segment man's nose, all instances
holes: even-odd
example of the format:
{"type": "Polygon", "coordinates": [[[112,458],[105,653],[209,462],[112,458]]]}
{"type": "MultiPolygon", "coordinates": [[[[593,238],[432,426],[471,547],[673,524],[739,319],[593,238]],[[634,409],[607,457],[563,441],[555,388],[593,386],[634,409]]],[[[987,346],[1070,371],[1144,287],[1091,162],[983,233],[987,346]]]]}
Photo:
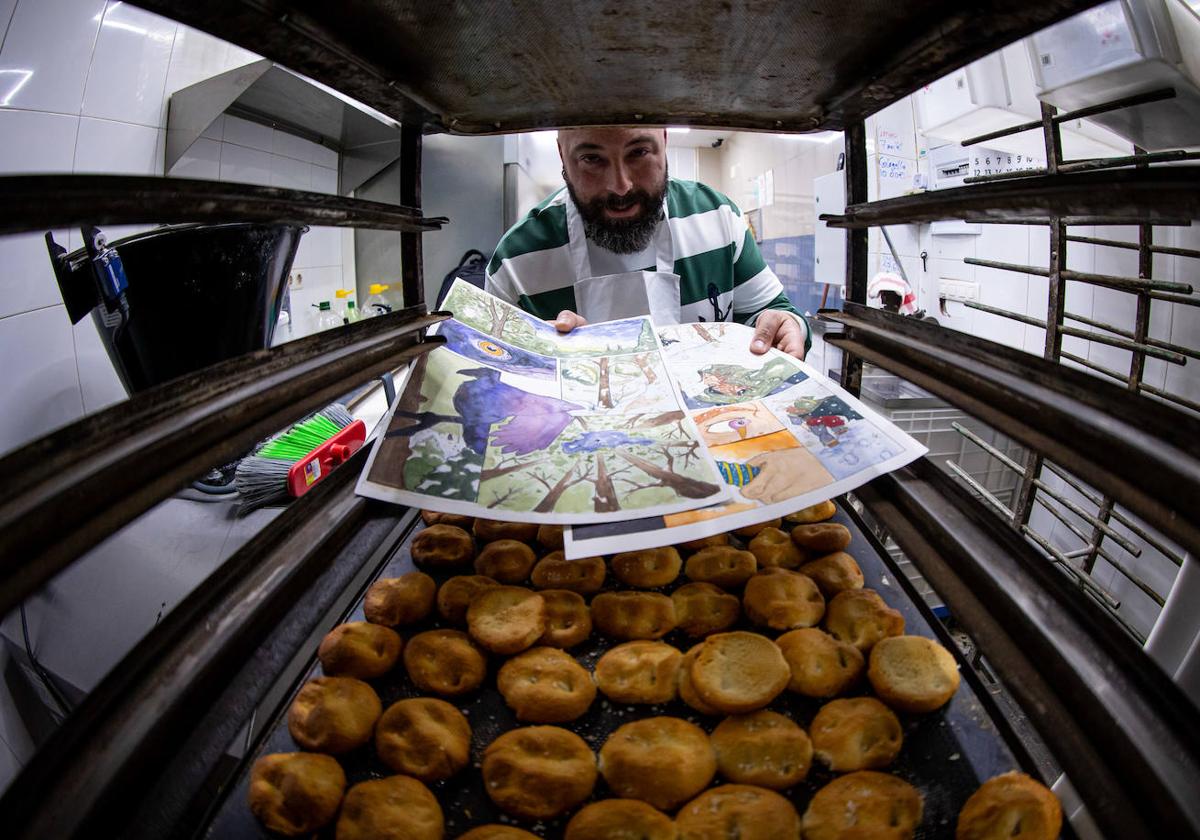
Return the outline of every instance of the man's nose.
{"type": "Polygon", "coordinates": [[[610,192],[618,196],[623,196],[631,190],[633,183],[631,175],[626,165],[622,162],[617,162],[610,169],[607,187],[610,192]]]}

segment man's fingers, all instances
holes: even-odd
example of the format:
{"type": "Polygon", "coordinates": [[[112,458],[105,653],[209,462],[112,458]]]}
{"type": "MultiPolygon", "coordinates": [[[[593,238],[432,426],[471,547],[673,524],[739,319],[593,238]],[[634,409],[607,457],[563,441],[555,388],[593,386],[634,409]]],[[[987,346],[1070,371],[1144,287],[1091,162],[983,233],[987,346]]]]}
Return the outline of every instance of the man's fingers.
{"type": "Polygon", "coordinates": [[[804,355],[804,330],[794,318],[787,317],[777,333],[774,346],[781,351],[802,359],[804,355]]]}
{"type": "Polygon", "coordinates": [[[781,325],[780,318],[782,314],[777,311],[769,310],[760,314],[756,322],[755,331],[750,346],[751,353],[762,354],[776,342],[776,334],[781,325]]]}
{"type": "Polygon", "coordinates": [[[556,319],[551,322],[560,333],[568,333],[577,327],[586,325],[587,321],[581,316],[569,310],[563,310],[558,315],[556,319]]]}

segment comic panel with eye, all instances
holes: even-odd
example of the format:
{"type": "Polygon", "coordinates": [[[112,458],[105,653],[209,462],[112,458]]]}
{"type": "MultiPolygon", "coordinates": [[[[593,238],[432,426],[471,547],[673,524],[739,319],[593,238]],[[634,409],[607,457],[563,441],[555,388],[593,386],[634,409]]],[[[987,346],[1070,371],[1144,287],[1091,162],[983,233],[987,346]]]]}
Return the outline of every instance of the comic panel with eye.
{"type": "Polygon", "coordinates": [[[778,432],[784,429],[782,424],[760,401],[734,406],[714,408],[692,415],[702,436],[708,446],[717,446],[734,443],[778,432]]]}
{"type": "Polygon", "coordinates": [[[484,339],[477,341],[476,345],[478,349],[485,357],[500,361],[506,361],[512,358],[512,353],[503,347],[489,340],[484,339]]]}

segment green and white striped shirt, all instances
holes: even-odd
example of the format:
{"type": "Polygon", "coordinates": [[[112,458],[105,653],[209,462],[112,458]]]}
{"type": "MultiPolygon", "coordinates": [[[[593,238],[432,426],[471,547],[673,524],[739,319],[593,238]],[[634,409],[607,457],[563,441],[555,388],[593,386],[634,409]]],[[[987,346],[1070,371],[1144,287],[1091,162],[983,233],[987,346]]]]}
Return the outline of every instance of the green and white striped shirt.
{"type": "MultiPolygon", "coordinates": [[[[762,310],[775,309],[791,312],[805,325],[807,350],[812,338],[804,319],[790,303],[778,278],[765,263],[739,209],[726,196],[700,183],[670,178],[667,201],[674,253],[673,272],[680,276],[680,323],[715,320],[719,316],[752,325],[762,310]],[[714,312],[713,298],[720,313],[714,312]]],[[[565,187],[546,199],[506,233],[487,267],[486,291],[543,319],[554,319],[561,310],[577,311],[574,289],[574,271],[568,248],[568,229],[565,203],[571,201],[565,187]]],[[[654,271],[652,249],[646,270],[654,271]]]]}

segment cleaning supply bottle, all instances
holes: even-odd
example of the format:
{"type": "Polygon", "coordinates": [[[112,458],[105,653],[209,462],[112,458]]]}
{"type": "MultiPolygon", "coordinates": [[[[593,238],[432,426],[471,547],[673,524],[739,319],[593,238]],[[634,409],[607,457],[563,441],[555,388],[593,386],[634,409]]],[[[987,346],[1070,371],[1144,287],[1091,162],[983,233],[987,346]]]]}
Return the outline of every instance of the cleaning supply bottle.
{"type": "Polygon", "coordinates": [[[354,299],[348,299],[346,305],[346,310],[344,319],[346,324],[350,324],[358,322],[361,318],[360,311],[356,308],[354,299]]]}
{"type": "Polygon", "coordinates": [[[393,307],[390,299],[386,294],[391,287],[387,284],[377,284],[370,284],[369,294],[364,303],[362,314],[366,318],[390,313],[393,307]]]}
{"type": "Polygon", "coordinates": [[[318,315],[316,321],[316,330],[321,331],[332,328],[342,326],[343,321],[337,314],[333,312],[329,301],[321,301],[318,307],[318,315]]]}
{"type": "Polygon", "coordinates": [[[334,313],[346,323],[346,316],[347,302],[353,294],[353,291],[348,289],[337,289],[335,292],[335,300],[332,301],[334,313]]]}

